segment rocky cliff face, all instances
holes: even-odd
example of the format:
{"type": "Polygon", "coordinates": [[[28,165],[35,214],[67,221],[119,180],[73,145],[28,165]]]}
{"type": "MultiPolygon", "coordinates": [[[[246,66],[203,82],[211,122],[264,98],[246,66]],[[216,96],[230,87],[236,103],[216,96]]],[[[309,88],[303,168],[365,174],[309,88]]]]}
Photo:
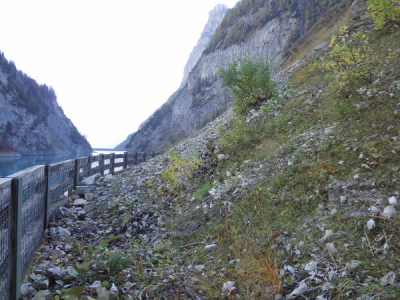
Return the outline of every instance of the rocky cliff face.
{"type": "Polygon", "coordinates": [[[193,49],[186,64],[184,69],[184,73],[182,81],[182,86],[186,81],[190,72],[197,63],[210,41],[214,35],[216,30],[220,24],[227,11],[229,10],[227,6],[223,4],[218,4],[209,14],[209,18],[207,23],[203,31],[199,40],[196,45],[193,49]]]}
{"type": "Polygon", "coordinates": [[[245,55],[257,59],[269,59],[274,75],[279,72],[285,59],[288,55],[294,42],[298,39],[333,6],[342,1],[338,0],[312,0],[302,4],[297,4],[289,0],[282,1],[278,4],[271,0],[266,1],[258,1],[256,5],[251,1],[241,1],[233,9],[228,11],[208,45],[203,51],[199,60],[187,75],[178,91],[173,94],[164,105],[151,116],[136,133],[130,136],[130,140],[126,142],[125,148],[129,151],[143,151],[162,150],[190,135],[228,109],[231,103],[228,91],[221,86],[221,82],[217,75],[219,69],[228,65],[232,60],[239,59],[245,55]]]}
{"type": "Polygon", "coordinates": [[[11,62],[7,61],[2,53],[0,53],[0,156],[7,156],[30,155],[45,155],[75,153],[79,153],[86,154],[91,152],[91,147],[85,138],[81,135],[73,124],[65,115],[62,109],[57,103],[56,96],[53,90],[45,85],[39,86],[35,81],[16,69],[15,65],[11,62]]]}

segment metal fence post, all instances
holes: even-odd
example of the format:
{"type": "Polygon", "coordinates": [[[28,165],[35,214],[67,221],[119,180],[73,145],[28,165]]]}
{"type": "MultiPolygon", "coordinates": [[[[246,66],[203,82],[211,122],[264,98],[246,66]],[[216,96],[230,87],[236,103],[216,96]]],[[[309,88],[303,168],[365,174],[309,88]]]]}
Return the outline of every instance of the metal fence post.
{"type": "Polygon", "coordinates": [[[11,295],[11,299],[19,300],[20,296],[20,291],[22,272],[21,252],[22,234],[22,211],[23,189],[23,180],[18,178],[12,178],[12,189],[13,209],[14,227],[13,225],[12,246],[13,252],[12,261],[12,267],[11,295]]]}

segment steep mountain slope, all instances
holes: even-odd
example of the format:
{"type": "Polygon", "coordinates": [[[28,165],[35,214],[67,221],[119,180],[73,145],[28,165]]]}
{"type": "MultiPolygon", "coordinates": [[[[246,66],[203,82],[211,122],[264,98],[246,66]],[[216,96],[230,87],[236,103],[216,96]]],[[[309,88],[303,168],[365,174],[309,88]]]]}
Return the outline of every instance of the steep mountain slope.
{"type": "Polygon", "coordinates": [[[57,102],[54,90],[44,85],[39,85],[25,74],[17,70],[13,62],[9,62],[4,56],[4,54],[0,53],[0,155],[6,156],[23,155],[43,155],[73,153],[90,153],[91,147],[85,138],[81,135],[73,124],[65,115],[62,109],[57,102]]]}
{"type": "Polygon", "coordinates": [[[130,151],[153,150],[162,150],[188,136],[212,120],[230,107],[231,101],[227,90],[221,87],[221,83],[217,75],[219,68],[225,66],[234,59],[238,59],[246,55],[255,58],[263,58],[271,62],[274,73],[279,71],[294,42],[301,36],[334,5],[340,2],[339,0],[307,1],[300,3],[291,0],[273,1],[254,1],[246,0],[240,2],[232,9],[226,13],[223,20],[200,59],[190,73],[186,82],[168,100],[165,104],[150,117],[138,131],[132,135],[125,148],[130,151]]]}
{"type": "MultiPolygon", "coordinates": [[[[187,81],[189,74],[197,63],[210,41],[214,35],[224,16],[228,10],[227,6],[223,4],[218,4],[214,9],[209,12],[209,18],[207,23],[204,28],[200,38],[190,54],[188,61],[186,63],[184,70],[183,78],[181,83],[181,87],[185,85],[187,81]]],[[[165,108],[161,107],[154,112],[148,119],[141,124],[138,130],[140,131],[145,128],[150,121],[154,123],[153,119],[157,119],[161,117],[160,110],[165,111],[165,108]]],[[[125,150],[129,148],[124,148],[128,145],[132,145],[132,137],[137,133],[132,133],[121,143],[114,148],[120,150],[125,150]]],[[[141,149],[135,147],[136,151],[141,149]]]]}
{"type": "Polygon", "coordinates": [[[399,234],[400,162],[399,100],[400,96],[400,21],[390,23],[382,30],[377,29],[372,19],[364,17],[365,9],[355,14],[354,0],[325,16],[296,45],[297,50],[289,60],[295,62],[286,69],[289,84],[275,96],[249,108],[242,116],[247,122],[238,123],[232,110],[227,111],[167,152],[113,177],[100,178],[90,190],[91,198],[84,209],[89,213],[85,221],[80,221],[75,213],[80,207],[64,209],[65,216],[53,223],[47,241],[37,252],[36,266],[25,287],[26,299],[45,293],[60,297],[119,299],[184,299],[353,300],[398,300],[400,293],[400,238],[399,234]],[[36,291],[47,278],[42,276],[44,268],[60,271],[58,276],[48,270],[50,286],[47,291],[36,291]],[[57,233],[67,227],[71,235],[61,236],[57,233]],[[46,259],[58,255],[59,259],[46,259]]]}

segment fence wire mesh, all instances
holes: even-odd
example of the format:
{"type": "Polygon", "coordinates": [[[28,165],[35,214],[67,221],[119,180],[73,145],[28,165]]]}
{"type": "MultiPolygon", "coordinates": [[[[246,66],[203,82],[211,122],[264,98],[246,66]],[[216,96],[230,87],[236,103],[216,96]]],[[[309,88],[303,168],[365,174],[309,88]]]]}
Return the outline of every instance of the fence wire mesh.
{"type": "Polygon", "coordinates": [[[11,276],[12,266],[11,264],[12,250],[11,240],[12,236],[12,229],[11,224],[13,224],[13,214],[11,188],[11,179],[0,179],[0,300],[9,300],[11,296],[10,295],[11,276]]]}
{"type": "Polygon", "coordinates": [[[90,174],[91,165],[89,163],[89,157],[78,158],[78,167],[79,173],[78,178],[78,182],[82,181],[84,178],[89,176],[90,174]]]}
{"type": "Polygon", "coordinates": [[[49,165],[50,170],[49,174],[50,178],[50,212],[50,217],[53,217],[58,211],[58,209],[68,201],[68,192],[74,188],[75,170],[75,160],[69,160],[63,162],[49,165]]]}
{"type": "Polygon", "coordinates": [[[60,208],[68,199],[68,195],[75,187],[75,183],[79,184],[83,179],[100,171],[112,172],[111,168],[115,166],[115,172],[127,166],[126,155],[115,155],[115,161],[111,162],[111,155],[99,155],[91,157],[84,157],[74,160],[70,160],[52,164],[47,167],[43,165],[29,168],[13,174],[8,178],[0,178],[0,300],[9,300],[12,296],[11,286],[15,287],[14,273],[22,278],[28,270],[37,250],[41,244],[47,218],[55,216],[60,208]],[[19,198],[21,202],[21,220],[15,220],[14,204],[19,198]],[[18,222],[22,228],[22,234],[21,241],[14,236],[18,222]],[[22,189],[13,190],[13,178],[22,182],[22,189]],[[21,270],[14,272],[13,258],[21,262],[21,270]],[[16,243],[20,243],[21,255],[12,252],[19,248],[14,248],[16,243]]]}
{"type": "Polygon", "coordinates": [[[44,228],[45,211],[47,180],[44,166],[36,166],[38,167],[33,167],[24,173],[22,177],[23,183],[22,224],[22,241],[21,245],[22,251],[22,273],[26,272],[35,254],[36,249],[40,246],[42,239],[44,228]]]}

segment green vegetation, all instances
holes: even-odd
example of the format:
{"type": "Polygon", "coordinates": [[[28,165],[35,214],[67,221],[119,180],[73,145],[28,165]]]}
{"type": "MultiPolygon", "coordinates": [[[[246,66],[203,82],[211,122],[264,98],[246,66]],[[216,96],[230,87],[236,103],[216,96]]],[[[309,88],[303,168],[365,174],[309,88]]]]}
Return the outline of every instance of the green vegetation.
{"type": "Polygon", "coordinates": [[[219,74],[223,80],[223,84],[231,89],[233,97],[233,102],[234,110],[238,116],[245,112],[247,108],[253,106],[258,103],[265,101],[271,98],[275,91],[276,83],[272,81],[271,77],[269,64],[265,62],[257,60],[253,60],[247,57],[240,61],[235,61],[229,65],[226,69],[220,69],[219,74]]]}
{"type": "Polygon", "coordinates": [[[380,63],[378,58],[376,50],[372,48],[367,35],[359,31],[350,34],[346,25],[345,27],[341,28],[338,37],[334,36],[331,39],[330,47],[331,51],[327,60],[323,62],[323,66],[330,70],[332,70],[334,75],[330,87],[332,91],[341,92],[350,89],[354,89],[355,86],[361,86],[364,84],[371,84],[381,76],[382,74],[377,67],[380,63]]]}
{"type": "Polygon", "coordinates": [[[340,2],[340,0],[313,0],[309,1],[285,0],[274,1],[256,0],[242,0],[236,4],[234,8],[227,12],[216,32],[213,36],[205,52],[206,53],[214,51],[216,49],[225,49],[233,45],[242,43],[247,41],[257,29],[262,28],[270,21],[286,12],[300,14],[302,22],[296,33],[292,38],[293,43],[300,37],[301,31],[305,31],[318,21],[318,16],[320,16],[334,5],[340,2]],[[254,13],[253,18],[242,18],[250,13],[254,13]]]}
{"type": "Polygon", "coordinates": [[[170,162],[168,166],[162,170],[162,177],[171,189],[174,193],[183,189],[185,185],[185,180],[193,178],[195,170],[196,170],[200,167],[202,160],[198,155],[193,154],[190,158],[179,155],[176,151],[172,151],[169,157],[170,162]]]}
{"type": "Polygon", "coordinates": [[[367,4],[369,9],[369,15],[374,21],[376,30],[380,30],[384,28],[388,23],[389,27],[398,27],[400,20],[400,0],[367,0],[367,4]]]}
{"type": "Polygon", "coordinates": [[[9,77],[6,83],[1,86],[2,90],[7,93],[16,93],[14,104],[18,106],[23,107],[29,112],[38,116],[38,123],[47,116],[49,112],[49,101],[56,99],[56,95],[53,89],[45,85],[38,85],[37,82],[22,72],[17,70],[15,65],[11,60],[10,62],[5,58],[4,53],[0,52],[0,67],[9,77]]]}
{"type": "Polygon", "coordinates": [[[259,60],[254,60],[246,56],[242,61],[234,61],[225,69],[220,69],[219,74],[223,80],[223,84],[231,89],[233,98],[232,104],[235,112],[235,117],[230,128],[220,128],[223,138],[221,144],[228,148],[228,153],[233,154],[238,152],[246,156],[246,149],[250,149],[256,145],[260,140],[259,130],[256,125],[250,126],[250,124],[245,118],[245,113],[252,109],[258,108],[260,104],[271,98],[275,92],[276,84],[271,78],[269,63],[259,60]]]}
{"type": "Polygon", "coordinates": [[[78,274],[86,283],[99,277],[104,288],[109,286],[111,281],[118,284],[127,262],[136,295],[120,294],[123,299],[141,299],[139,292],[151,299],[192,299],[196,297],[207,299],[274,299],[279,294],[285,299],[398,299],[399,292],[398,265],[400,254],[400,213],[384,214],[392,198],[399,198],[400,173],[399,134],[400,31],[395,27],[387,31],[371,31],[368,26],[353,30],[350,22],[332,38],[330,46],[307,56],[292,72],[286,89],[274,95],[274,84],[265,65],[246,57],[247,67],[242,69],[238,61],[220,72],[226,85],[232,89],[236,114],[232,122],[221,127],[219,137],[207,142],[208,158],[186,157],[172,151],[161,174],[173,193],[159,193],[157,183],[146,182],[150,207],[165,208],[163,233],[157,246],[151,248],[144,243],[145,235],[126,236],[132,243],[124,261],[117,252],[109,252],[108,247],[115,237],[111,236],[100,242],[95,250],[75,246],[74,255],[84,258],[78,274]],[[96,275],[85,274],[86,261],[99,268],[96,275]],[[216,164],[197,177],[204,164],[217,157],[216,164]],[[266,83],[266,92],[254,88],[258,82],[266,83]],[[105,267],[110,268],[109,274],[98,274],[105,267]],[[383,280],[389,273],[393,281],[383,280]],[[229,282],[231,288],[223,288],[229,282]]]}
{"type": "MultiPolygon", "coordinates": [[[[244,173],[246,164],[254,160],[252,167],[263,164],[259,171],[248,171],[261,178],[240,197],[229,193],[223,202],[204,212],[210,215],[219,211],[219,218],[210,219],[193,235],[181,236],[172,243],[195,244],[202,240],[215,241],[219,248],[213,255],[213,261],[217,263],[197,277],[205,296],[216,299],[229,299],[237,294],[243,298],[272,299],[278,292],[288,296],[309,273],[304,268],[316,254],[319,258],[318,268],[324,272],[342,272],[343,276],[335,277],[326,291],[321,289],[322,283],[309,282],[304,297],[314,298],[319,295],[332,299],[357,299],[369,293],[377,299],[396,299],[398,287],[380,283],[378,279],[396,269],[400,242],[397,232],[400,225],[398,214],[392,217],[372,216],[368,208],[381,198],[384,203],[396,190],[400,181],[397,130],[399,59],[399,29],[385,34],[360,30],[352,31],[345,27],[338,32],[327,49],[311,56],[293,72],[289,87],[284,92],[261,101],[252,98],[252,80],[240,91],[237,84],[226,84],[238,80],[239,64],[235,62],[220,73],[226,85],[232,88],[236,113],[231,125],[220,128],[221,138],[216,142],[222,149],[222,153],[229,153],[229,160],[221,161],[217,168],[218,175],[194,190],[196,202],[207,196],[198,196],[218,182],[235,182],[231,173],[244,173]],[[336,199],[330,189],[336,185],[352,185],[354,196],[350,193],[336,199]],[[221,285],[229,279],[238,284],[229,296],[221,292],[221,285]],[[372,217],[377,225],[369,230],[366,224],[372,217]],[[292,266],[297,275],[282,271],[292,266]],[[372,199],[366,196],[370,192],[376,193],[372,199]],[[334,233],[331,237],[325,234],[328,229],[334,233]]],[[[185,253],[184,258],[198,264],[207,264],[208,257],[198,246],[193,254],[185,253]]],[[[173,229],[175,220],[171,220],[169,226],[173,229]]]]}

